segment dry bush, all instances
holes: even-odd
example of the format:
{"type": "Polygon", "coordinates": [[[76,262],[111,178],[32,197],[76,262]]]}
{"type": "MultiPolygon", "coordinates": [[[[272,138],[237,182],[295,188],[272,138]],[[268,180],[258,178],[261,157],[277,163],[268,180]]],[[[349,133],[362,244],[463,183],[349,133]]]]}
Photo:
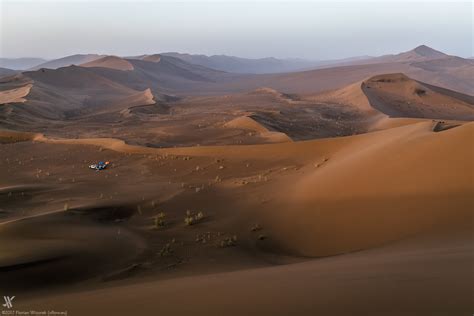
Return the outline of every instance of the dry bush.
{"type": "Polygon", "coordinates": [[[162,227],[166,226],[166,224],[165,220],[166,214],[163,212],[159,212],[154,218],[154,225],[156,229],[158,229],[162,227]]]}
{"type": "Polygon", "coordinates": [[[195,224],[201,221],[204,217],[204,213],[200,211],[197,213],[192,212],[191,210],[187,210],[186,213],[186,217],[185,215],[184,221],[187,226],[190,226],[195,224]]]}
{"type": "Polygon", "coordinates": [[[171,246],[171,243],[167,243],[160,251],[159,254],[161,257],[170,256],[174,252],[171,246]]]}
{"type": "Polygon", "coordinates": [[[237,238],[236,234],[231,237],[225,237],[222,241],[221,239],[220,246],[221,248],[230,247],[236,246],[237,238]]]}

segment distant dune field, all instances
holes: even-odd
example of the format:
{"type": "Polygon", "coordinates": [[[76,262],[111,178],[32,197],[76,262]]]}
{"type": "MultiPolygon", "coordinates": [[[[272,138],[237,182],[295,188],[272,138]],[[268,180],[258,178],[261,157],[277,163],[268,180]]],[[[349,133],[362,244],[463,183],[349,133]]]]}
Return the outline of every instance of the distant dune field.
{"type": "Polygon", "coordinates": [[[5,295],[15,295],[15,309],[68,311],[68,315],[133,315],[139,313],[173,315],[458,315],[472,314],[472,289],[474,184],[473,167],[474,104],[471,61],[420,46],[411,51],[379,57],[339,61],[306,71],[267,74],[233,73],[219,66],[223,60],[275,70],[292,66],[282,60],[256,60],[176,54],[155,54],[126,57],[94,55],[75,55],[52,61],[35,70],[11,74],[0,79],[0,288],[5,295]],[[109,163],[104,170],[93,169],[100,161],[109,163]]]}

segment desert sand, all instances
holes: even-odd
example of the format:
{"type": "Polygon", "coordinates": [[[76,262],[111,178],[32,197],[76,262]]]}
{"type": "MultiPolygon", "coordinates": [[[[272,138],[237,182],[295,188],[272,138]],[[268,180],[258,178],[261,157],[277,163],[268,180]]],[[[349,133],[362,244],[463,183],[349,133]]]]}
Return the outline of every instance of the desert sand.
{"type": "Polygon", "coordinates": [[[85,67],[97,67],[114,69],[119,70],[134,70],[133,65],[126,60],[116,56],[106,56],[86,63],[80,64],[80,66],[85,67]]]}
{"type": "MultiPolygon", "coordinates": [[[[459,77],[442,87],[409,76],[415,72],[408,61],[430,63],[448,58],[424,49],[390,59],[390,63],[370,63],[275,75],[246,75],[225,73],[164,55],[149,55],[133,59],[106,57],[84,65],[24,72],[0,83],[0,280],[3,294],[15,296],[15,309],[68,311],[68,315],[129,315],[137,313],[180,315],[458,315],[472,313],[472,291],[474,182],[473,173],[474,98],[459,77]],[[111,161],[106,170],[94,171],[88,166],[99,161],[111,161]]],[[[448,81],[442,70],[435,82],[448,81]]]]}
{"type": "Polygon", "coordinates": [[[0,102],[1,104],[10,103],[22,103],[26,101],[25,97],[28,95],[32,86],[31,84],[27,84],[27,85],[17,88],[8,90],[0,91],[0,102]]]}

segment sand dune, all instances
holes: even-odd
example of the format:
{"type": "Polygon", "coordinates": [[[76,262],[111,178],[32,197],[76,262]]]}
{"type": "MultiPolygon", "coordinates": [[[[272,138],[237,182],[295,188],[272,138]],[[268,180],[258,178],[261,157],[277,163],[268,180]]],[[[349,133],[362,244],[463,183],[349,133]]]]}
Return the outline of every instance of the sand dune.
{"type": "Polygon", "coordinates": [[[29,94],[32,84],[29,84],[25,86],[9,90],[0,91],[0,104],[11,103],[22,103],[26,101],[25,97],[29,94]]]}
{"type": "Polygon", "coordinates": [[[336,155],[331,155],[328,162],[318,170],[309,173],[293,184],[292,189],[283,200],[294,210],[290,213],[282,212],[280,217],[274,213],[272,220],[285,237],[284,242],[290,250],[295,246],[302,255],[320,256],[346,252],[378,245],[438,227],[462,225],[471,215],[469,197],[472,192],[472,177],[463,171],[470,168],[471,150],[463,145],[467,142],[474,128],[472,124],[446,131],[439,135],[433,133],[430,123],[422,123],[372,134],[366,139],[359,138],[342,150],[336,155]],[[289,222],[297,223],[290,231],[288,226],[281,224],[289,222]],[[339,227],[336,231],[328,227],[339,227]],[[453,166],[445,169],[440,166],[453,166]],[[344,234],[338,234],[342,230],[344,234]]]}
{"type": "Polygon", "coordinates": [[[293,141],[284,133],[271,131],[267,128],[250,117],[246,116],[242,116],[234,119],[224,124],[224,127],[229,128],[244,130],[251,131],[257,133],[261,137],[265,139],[269,142],[284,142],[293,141]]]}
{"type": "Polygon", "coordinates": [[[44,62],[45,63],[38,64],[28,70],[38,70],[42,68],[51,69],[57,69],[63,67],[67,67],[73,65],[78,65],[96,60],[105,56],[102,55],[94,54],[78,54],[64,57],[44,62]]]}
{"type": "Polygon", "coordinates": [[[34,80],[34,81],[46,84],[51,88],[65,89],[61,92],[68,94],[66,89],[91,89],[104,93],[112,89],[117,90],[125,90],[132,91],[134,90],[100,75],[84,67],[72,66],[51,70],[47,69],[29,72],[24,72],[23,75],[34,80]]]}
{"type": "Polygon", "coordinates": [[[0,143],[13,143],[25,141],[29,141],[34,140],[34,138],[38,136],[40,134],[35,133],[23,132],[4,130],[0,130],[0,143]]]}
{"type": "Polygon", "coordinates": [[[402,117],[444,119],[469,120],[474,119],[474,97],[459,94],[445,89],[441,89],[419,82],[413,80],[402,74],[390,74],[386,75],[375,76],[366,81],[363,90],[369,99],[372,106],[382,112],[392,117],[402,117]]]}
{"type": "Polygon", "coordinates": [[[225,159],[242,160],[252,159],[276,161],[291,160],[300,165],[299,170],[276,178],[273,183],[264,187],[271,200],[254,215],[271,230],[273,241],[287,250],[308,256],[325,256],[368,248],[424,231],[463,224],[470,215],[469,197],[472,192],[472,176],[464,171],[471,168],[472,152],[469,147],[461,145],[468,143],[474,128],[472,123],[437,133],[433,131],[435,124],[428,121],[372,133],[350,137],[293,143],[245,146],[243,151],[239,146],[204,147],[165,149],[157,149],[128,145],[122,141],[107,139],[73,139],[67,140],[49,139],[37,134],[33,140],[55,144],[77,144],[98,146],[125,153],[164,153],[183,156],[221,157],[225,159]],[[456,206],[454,211],[448,207],[449,203],[456,206]],[[339,234],[340,229],[344,229],[345,234],[339,234]]]}
{"type": "Polygon", "coordinates": [[[327,91],[322,93],[315,96],[310,97],[311,100],[323,102],[331,102],[340,104],[344,104],[352,106],[366,112],[374,112],[374,108],[373,108],[363,90],[364,81],[359,81],[340,89],[327,91]]]}
{"type": "Polygon", "coordinates": [[[79,314],[98,315],[109,313],[116,315],[128,315],[138,310],[153,312],[159,311],[168,315],[199,314],[224,315],[313,315],[317,313],[327,315],[346,315],[349,309],[353,315],[431,315],[461,314],[470,312],[470,283],[465,278],[465,273],[469,271],[472,260],[472,248],[466,239],[452,238],[422,243],[413,243],[411,239],[401,244],[365,252],[345,255],[297,264],[191,277],[138,284],[123,285],[115,288],[59,295],[53,298],[39,299],[26,303],[24,307],[52,306],[57,309],[73,311],[79,314]],[[447,298],[446,284],[451,284],[449,293],[457,293],[448,300],[438,300],[439,296],[447,298]],[[371,305],[366,303],[366,297],[372,297],[371,305]],[[181,302],[186,298],[186,305],[181,302]],[[415,250],[423,248],[420,253],[415,250]],[[395,298],[398,304],[393,304],[395,298]]]}
{"type": "MultiPolygon", "coordinates": [[[[64,220],[68,215],[61,212],[47,215],[33,217],[20,221],[13,221],[1,226],[2,241],[0,246],[5,254],[0,261],[0,266],[3,271],[9,271],[1,276],[2,283],[10,283],[12,289],[21,288],[25,286],[22,280],[27,281],[28,286],[41,287],[44,278],[48,278],[53,283],[55,279],[61,282],[73,282],[88,277],[92,277],[108,271],[115,261],[130,262],[143,248],[143,241],[132,233],[122,230],[118,239],[117,230],[112,227],[106,228],[87,220],[77,217],[72,220],[64,220]],[[31,225],[42,227],[54,226],[58,228],[49,231],[45,230],[37,230],[31,235],[31,225]],[[84,269],[84,265],[89,265],[93,260],[94,264],[92,269],[84,269]],[[23,233],[23,237],[17,237],[23,233]]],[[[80,210],[70,210],[75,213],[80,210]]]]}
{"type": "Polygon", "coordinates": [[[462,120],[472,120],[474,117],[474,97],[462,94],[449,90],[429,85],[425,83],[414,80],[401,73],[398,74],[386,74],[375,76],[340,89],[324,92],[314,96],[309,97],[309,99],[320,102],[330,102],[352,106],[370,115],[375,116],[379,119],[383,119],[385,116],[394,117],[419,118],[462,120]]]}
{"type": "Polygon", "coordinates": [[[430,84],[437,81],[470,92],[470,63],[421,46],[411,52],[391,56],[384,62],[276,75],[229,74],[164,55],[145,55],[127,59],[108,56],[83,65],[33,71],[2,80],[0,87],[0,247],[0,287],[6,295],[15,295],[14,308],[29,310],[67,310],[70,315],[130,315],[139,310],[149,314],[284,315],[347,315],[435,315],[468,314],[472,312],[473,212],[473,171],[474,97],[430,84]],[[89,166],[107,160],[107,169],[98,172],[89,166]]]}
{"type": "Polygon", "coordinates": [[[126,60],[122,58],[115,56],[106,56],[101,58],[100,58],[89,62],[80,64],[80,66],[85,67],[98,67],[107,68],[126,71],[133,70],[134,68],[132,64],[126,60]]]}
{"type": "Polygon", "coordinates": [[[224,127],[242,129],[258,132],[268,132],[269,130],[265,127],[258,123],[250,117],[246,116],[242,116],[228,122],[224,124],[224,127]]]}
{"type": "Polygon", "coordinates": [[[7,124],[8,129],[12,125],[25,128],[25,121],[32,125],[41,124],[45,120],[52,120],[53,125],[58,120],[87,114],[109,106],[127,97],[135,96],[139,91],[127,87],[97,74],[84,67],[72,66],[60,68],[56,70],[44,69],[32,72],[24,72],[21,76],[4,83],[7,86],[11,85],[15,86],[17,82],[34,82],[29,92],[27,100],[20,106],[10,107],[10,111],[2,116],[2,121],[7,124]]]}
{"type": "MultiPolygon", "coordinates": [[[[468,146],[474,127],[471,123],[439,132],[434,131],[436,124],[428,120],[382,131],[355,136],[290,143],[244,146],[223,146],[157,149],[130,145],[111,139],[55,140],[36,135],[34,144],[22,143],[27,146],[48,146],[53,153],[66,147],[73,157],[56,165],[58,171],[82,160],[77,151],[97,154],[97,147],[115,150],[116,154],[104,152],[118,161],[129,155],[143,155],[150,171],[156,169],[151,164],[155,157],[168,157],[170,165],[158,170],[169,190],[189,177],[188,172],[175,176],[172,168],[191,171],[198,183],[209,183],[217,173],[222,180],[206,193],[180,194],[160,205],[170,215],[192,205],[213,214],[201,230],[234,231],[239,234],[239,250],[253,254],[260,251],[317,257],[346,253],[387,245],[379,249],[293,265],[253,271],[240,271],[211,276],[201,276],[130,285],[123,283],[100,290],[83,290],[63,296],[49,305],[59,308],[67,306],[70,312],[101,313],[109,298],[120,299],[136,294],[141,308],[155,308],[147,293],[160,293],[167,298],[169,289],[181,290],[195,284],[209,284],[226,301],[229,285],[236,297],[242,297],[248,286],[260,288],[260,282],[254,282],[256,275],[270,273],[260,281],[267,282],[275,278],[293,285],[286,290],[276,285],[264,291],[266,296],[276,295],[276,289],[285,297],[297,291],[302,304],[308,308],[315,298],[297,284],[314,274],[328,276],[318,278],[316,289],[339,287],[341,278],[352,294],[340,299],[357,309],[352,299],[360,285],[366,290],[372,276],[383,277],[384,267],[391,266],[394,274],[414,273],[414,263],[420,270],[420,276],[438,275],[438,279],[431,278],[433,286],[455,279],[460,290],[471,282],[464,275],[470,265],[468,233],[472,228],[472,177],[466,170],[472,169],[472,151],[468,146]],[[442,282],[437,268],[427,270],[423,260],[415,264],[406,253],[418,254],[425,248],[424,237],[433,249],[425,258],[431,265],[444,260],[455,269],[443,269],[442,282]],[[255,223],[259,223],[266,238],[256,243],[249,229],[255,223]],[[256,180],[245,185],[236,185],[235,181],[244,174],[253,175],[256,180]],[[352,279],[355,274],[363,279],[364,286],[352,279]],[[207,167],[196,172],[196,164],[207,167]],[[455,231],[467,233],[456,238],[455,231]],[[380,270],[372,265],[380,260],[380,270]],[[395,240],[406,246],[396,247],[395,240]],[[223,283],[210,280],[228,280],[223,283]],[[188,161],[180,157],[192,157],[188,161]]],[[[150,190],[156,195],[157,177],[152,174],[142,174],[135,170],[144,162],[127,157],[131,166],[114,167],[114,173],[126,172],[119,185],[108,182],[99,189],[121,190],[130,188],[126,183],[139,181],[141,195],[150,190]]],[[[94,225],[62,215],[50,215],[22,221],[24,229],[54,220],[71,228],[68,236],[56,233],[54,237],[76,240],[75,234],[82,225],[94,225]]],[[[8,267],[16,266],[21,260],[32,263],[66,254],[66,250],[50,244],[41,247],[38,253],[30,252],[26,258],[21,252],[9,257],[8,267]]],[[[199,313],[210,299],[205,293],[196,289],[189,292],[195,299],[188,301],[190,308],[199,313]]],[[[72,269],[81,261],[52,261],[44,266],[45,275],[63,268],[72,269]]],[[[167,236],[181,234],[180,240],[191,240],[190,245],[194,245],[195,231],[174,224],[167,236]]],[[[381,282],[375,305],[385,310],[389,303],[381,297],[394,289],[390,282],[381,282]]],[[[315,310],[292,305],[292,300],[283,300],[277,313],[284,314],[291,309],[304,313],[315,310]]],[[[113,241],[112,231],[104,231],[103,243],[111,242],[109,249],[112,257],[121,256],[113,241]]],[[[15,242],[19,239],[12,232],[22,228],[15,224],[8,224],[0,233],[15,242]]],[[[263,313],[274,310],[257,300],[250,300],[255,309],[263,313]]],[[[121,264],[114,264],[108,272],[129,266],[138,259],[133,256],[121,264]]],[[[27,308],[43,306],[45,300],[34,299],[21,302],[27,308]]],[[[466,310],[468,299],[457,296],[457,309],[466,310]]],[[[171,313],[181,310],[169,301],[160,306],[171,313]]],[[[129,225],[139,225],[149,217],[145,214],[136,216],[129,225]]],[[[103,275],[109,261],[103,261],[93,273],[103,275]]],[[[316,311],[329,308],[318,295],[316,311]]],[[[398,306],[397,312],[408,310],[411,305],[408,301],[398,306]]],[[[435,292],[423,291],[423,300],[430,300],[435,292]]],[[[84,187],[95,180],[83,174],[84,187]]],[[[239,299],[227,302],[225,306],[240,306],[239,299]]],[[[116,314],[126,313],[127,309],[118,304],[116,314]]],[[[81,249],[71,244],[68,251],[81,249]]],[[[143,205],[142,212],[154,212],[143,205]]],[[[23,285],[32,285],[22,277],[23,285]]],[[[212,304],[218,312],[221,304],[212,304]]],[[[125,225],[121,233],[129,234],[125,225]]],[[[36,268],[30,276],[38,276],[36,268]]]]}
{"type": "Polygon", "coordinates": [[[119,101],[113,103],[113,110],[115,111],[120,110],[120,108],[125,106],[126,108],[120,112],[124,115],[130,115],[133,108],[138,106],[149,105],[155,104],[154,96],[149,88],[136,94],[125,98],[119,101]]]}
{"type": "MultiPolygon", "coordinates": [[[[31,127],[42,124],[43,119],[71,118],[80,119],[81,124],[71,121],[67,122],[76,137],[85,138],[117,137],[134,144],[152,144],[156,146],[187,146],[197,143],[209,145],[216,144],[246,144],[267,143],[357,134],[392,127],[403,122],[386,120],[387,116],[393,118],[426,118],[442,120],[469,120],[472,116],[472,97],[412,80],[404,75],[388,74],[359,81],[342,88],[313,95],[303,95],[287,94],[271,88],[261,88],[240,94],[203,97],[172,98],[147,87],[139,90],[146,81],[134,86],[130,80],[135,79],[134,70],[128,73],[120,70],[103,68],[87,68],[72,66],[67,68],[24,73],[24,77],[36,81],[23,107],[3,108],[3,126],[8,129],[22,128],[27,120],[31,127]],[[115,128],[113,136],[104,126],[104,122],[116,122],[125,119],[122,126],[115,128]],[[245,127],[241,119],[263,127],[245,127]],[[150,143],[149,135],[156,135],[150,143]],[[87,128],[80,128],[87,121],[87,128]],[[142,123],[138,129],[137,121],[142,123]],[[238,121],[230,122],[242,116],[238,121]],[[155,122],[160,122],[158,129],[155,122]]],[[[62,137],[61,132],[54,124],[47,128],[38,128],[33,131],[45,132],[62,137]]],[[[158,64],[136,60],[138,67],[163,65],[167,63],[166,59],[158,64]]]]}
{"type": "Polygon", "coordinates": [[[157,54],[153,54],[155,55],[145,55],[145,56],[140,59],[142,60],[152,62],[159,63],[161,59],[161,55],[157,54]]]}

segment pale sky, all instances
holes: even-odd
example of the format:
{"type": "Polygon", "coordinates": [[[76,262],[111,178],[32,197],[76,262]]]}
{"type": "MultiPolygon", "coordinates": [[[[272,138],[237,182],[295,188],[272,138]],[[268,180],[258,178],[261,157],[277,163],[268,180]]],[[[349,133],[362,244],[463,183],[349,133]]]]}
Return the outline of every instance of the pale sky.
{"type": "Polygon", "coordinates": [[[224,54],[251,58],[272,56],[281,58],[294,57],[313,59],[333,59],[364,55],[379,55],[409,50],[423,43],[446,53],[467,57],[473,56],[473,6],[471,1],[356,1],[348,0],[340,2],[308,1],[273,1],[269,0],[245,1],[160,0],[156,1],[70,0],[57,1],[35,0],[0,0],[0,57],[34,57],[55,58],[78,53],[114,54],[124,56],[174,51],[207,54],[224,54]]]}

